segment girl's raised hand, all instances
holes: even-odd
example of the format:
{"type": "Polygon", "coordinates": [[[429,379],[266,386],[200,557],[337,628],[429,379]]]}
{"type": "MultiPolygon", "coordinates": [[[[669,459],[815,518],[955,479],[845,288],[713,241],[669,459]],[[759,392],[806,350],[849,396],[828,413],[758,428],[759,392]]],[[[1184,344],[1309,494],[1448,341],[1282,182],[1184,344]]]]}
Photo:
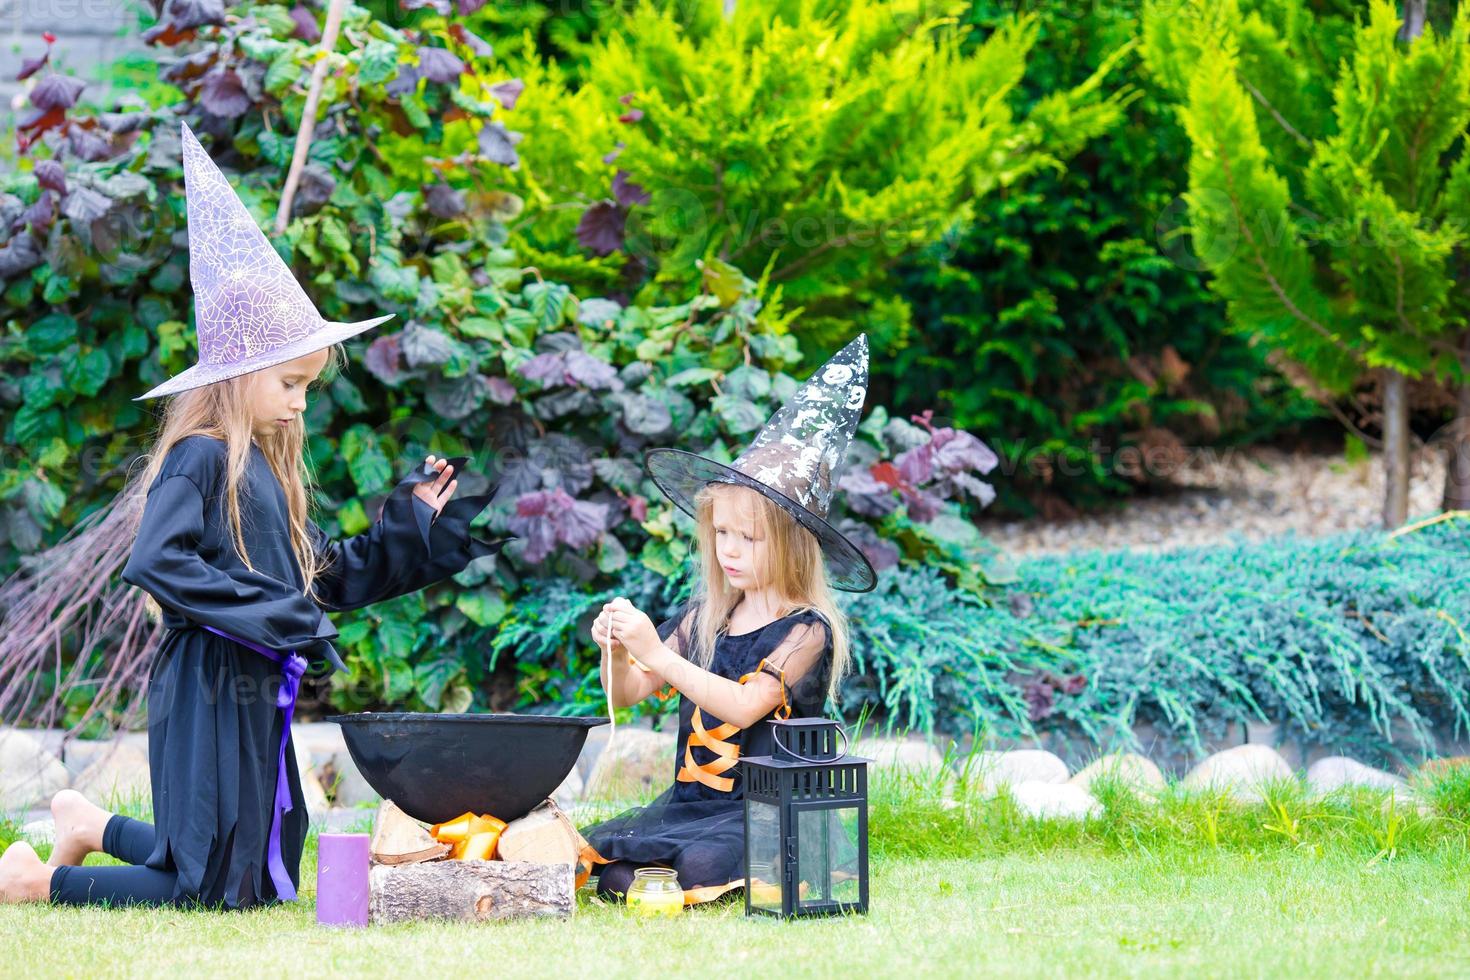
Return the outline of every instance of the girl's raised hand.
{"type": "Polygon", "coordinates": [[[446,459],[430,455],[426,459],[426,468],[439,471],[437,479],[416,484],[413,489],[414,494],[434,509],[436,517],[457,489],[457,479],[453,478],[454,471],[446,459]]]}
{"type": "Polygon", "coordinates": [[[622,658],[626,656],[627,650],[623,643],[611,635],[611,615],[604,606],[604,611],[594,620],[591,630],[592,640],[597,647],[605,656],[610,644],[611,654],[616,658],[622,658]]]}

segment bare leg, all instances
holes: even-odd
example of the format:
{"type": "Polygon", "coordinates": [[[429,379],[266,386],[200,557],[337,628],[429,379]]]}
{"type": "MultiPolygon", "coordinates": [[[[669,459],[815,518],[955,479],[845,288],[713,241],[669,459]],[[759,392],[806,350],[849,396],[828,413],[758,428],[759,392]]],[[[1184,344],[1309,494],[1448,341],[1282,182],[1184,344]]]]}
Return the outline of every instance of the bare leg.
{"type": "Polygon", "coordinates": [[[102,849],[104,831],[112,814],[87,800],[76,790],[64,789],[54,795],[51,806],[56,832],[55,846],[46,864],[52,867],[82,864],[88,854],[102,849]]]}
{"type": "Polygon", "coordinates": [[[33,848],[27,843],[18,841],[11,844],[0,857],[0,904],[34,901],[49,901],[50,880],[53,870],[40,860],[33,848]]]}

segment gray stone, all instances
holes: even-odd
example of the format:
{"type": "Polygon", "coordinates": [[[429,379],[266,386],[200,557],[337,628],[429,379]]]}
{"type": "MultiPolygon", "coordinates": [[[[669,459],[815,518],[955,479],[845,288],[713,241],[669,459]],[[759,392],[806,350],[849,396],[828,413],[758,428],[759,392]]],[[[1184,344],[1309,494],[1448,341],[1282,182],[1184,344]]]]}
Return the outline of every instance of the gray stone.
{"type": "Polygon", "coordinates": [[[582,798],[585,788],[585,781],[581,773],[575,765],[568,774],[561,784],[552,794],[552,799],[560,806],[565,807],[574,803],[582,798]]]}
{"type": "Polygon", "coordinates": [[[47,30],[55,32],[57,39],[52,50],[52,64],[64,74],[75,74],[89,83],[82,95],[82,101],[105,104],[108,98],[120,95],[122,91],[106,81],[105,65],[129,53],[144,51],[136,11],[117,0],[5,0],[0,6],[0,22],[6,26],[7,42],[0,54],[0,92],[7,100],[27,90],[27,84],[14,82],[15,76],[23,59],[41,54],[46,48],[40,33],[47,30]]]}
{"type": "Polygon", "coordinates": [[[619,726],[614,744],[600,751],[587,784],[586,799],[628,800],[650,796],[666,787],[674,776],[674,756],[677,740],[674,734],[619,726]]]}
{"type": "Polygon", "coordinates": [[[330,805],[319,777],[319,768],[313,759],[306,744],[295,738],[295,726],[293,726],[293,745],[304,801],[311,821],[320,822],[329,810],[330,805]]]}
{"type": "Polygon", "coordinates": [[[352,807],[364,804],[376,805],[382,799],[362,775],[346,749],[332,755],[322,783],[334,805],[352,807]]]}
{"type": "Polygon", "coordinates": [[[1246,743],[1266,746],[1272,748],[1294,769],[1299,767],[1302,762],[1300,747],[1291,740],[1281,741],[1281,726],[1273,722],[1250,721],[1245,724],[1246,732],[1246,743]]]}
{"type": "Polygon", "coordinates": [[[95,762],[113,752],[121,746],[126,746],[140,750],[146,759],[149,740],[146,732],[124,732],[107,739],[96,740],[75,738],[66,741],[61,756],[62,760],[68,769],[74,776],[79,775],[95,762]]]}
{"type": "Polygon", "coordinates": [[[1021,811],[1031,817],[1047,819],[1080,819],[1100,816],[1103,811],[1101,804],[1082,787],[1069,783],[1026,781],[1010,785],[1009,792],[1021,811]]]}
{"type": "Polygon", "coordinates": [[[929,775],[941,773],[945,768],[944,753],[922,738],[869,737],[856,742],[850,749],[851,755],[873,759],[872,770],[881,772],[929,775]]]}
{"type": "Polygon", "coordinates": [[[1242,801],[1257,802],[1263,798],[1263,791],[1270,783],[1295,778],[1292,769],[1275,749],[1259,744],[1246,744],[1214,754],[1199,763],[1184,778],[1181,785],[1187,790],[1223,789],[1242,801]]]}
{"type": "Polygon", "coordinates": [[[98,753],[74,782],[73,787],[90,801],[106,809],[116,811],[133,802],[151,802],[151,787],[149,761],[146,751],[136,745],[118,742],[112,743],[109,749],[98,753]]]}
{"type": "Polygon", "coordinates": [[[63,756],[63,750],[66,739],[66,729],[48,728],[43,729],[29,728],[14,730],[23,731],[34,739],[47,751],[60,760],[63,756]]]}
{"type": "Polygon", "coordinates": [[[55,824],[53,819],[48,817],[28,821],[20,827],[21,836],[34,845],[45,844],[53,844],[55,840],[55,824]]]}
{"type": "Polygon", "coordinates": [[[34,737],[25,730],[13,728],[0,729],[0,813],[11,813],[27,809],[32,806],[49,804],[52,795],[70,784],[70,775],[59,759],[45,748],[40,738],[34,737]]]}
{"type": "Polygon", "coordinates": [[[1407,780],[1393,774],[1367,766],[1347,757],[1335,756],[1319,760],[1309,767],[1306,774],[1307,785],[1314,793],[1325,794],[1347,787],[1363,787],[1388,790],[1400,795],[1409,795],[1407,780]]]}
{"type": "Polygon", "coordinates": [[[330,765],[337,754],[346,754],[346,744],[340,725],[333,722],[307,722],[292,724],[292,741],[303,748],[315,765],[325,768],[330,765]]]}
{"type": "MultiPolygon", "coordinates": [[[[611,729],[609,725],[604,724],[589,731],[579,754],[575,767],[582,777],[585,785],[589,783],[599,757],[607,744],[611,729]]],[[[652,732],[652,717],[645,716],[626,723],[621,723],[616,727],[620,739],[623,732],[635,731],[652,732]]]]}
{"type": "Polygon", "coordinates": [[[353,807],[363,804],[376,804],[380,799],[358,770],[347,748],[341,726],[334,722],[303,722],[292,725],[292,742],[296,752],[299,769],[303,775],[303,791],[311,793],[305,787],[305,775],[310,772],[322,794],[317,805],[308,804],[316,814],[318,807],[323,811],[331,807],[353,807]]]}
{"type": "Polygon", "coordinates": [[[1025,782],[1065,783],[1070,775],[1064,760],[1049,751],[1032,749],[1019,749],[1004,752],[988,751],[977,753],[973,760],[968,762],[970,775],[980,780],[982,792],[992,796],[1001,786],[1014,785],[1025,782]]]}
{"type": "Polygon", "coordinates": [[[1113,778],[1137,792],[1153,794],[1165,789],[1166,781],[1162,771],[1149,759],[1136,753],[1123,752],[1107,755],[1097,759],[1072,776],[1069,782],[1091,793],[1094,781],[1103,776],[1113,778]]]}

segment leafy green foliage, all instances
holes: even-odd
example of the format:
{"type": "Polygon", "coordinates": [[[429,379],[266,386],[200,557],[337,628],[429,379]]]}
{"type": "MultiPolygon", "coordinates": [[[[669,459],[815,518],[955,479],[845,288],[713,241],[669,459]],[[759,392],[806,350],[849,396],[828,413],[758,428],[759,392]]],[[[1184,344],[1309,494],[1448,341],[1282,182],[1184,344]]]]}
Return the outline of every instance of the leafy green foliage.
{"type": "Polygon", "coordinates": [[[1337,11],[1309,12],[1306,4],[1246,4],[1233,2],[1161,7],[1152,19],[1144,51],[1149,68],[1175,92],[1194,150],[1190,164],[1190,218],[1197,256],[1212,273],[1212,287],[1226,300],[1235,326],[1258,334],[1298,363],[1328,392],[1345,395],[1372,369],[1387,368],[1413,378],[1458,381],[1462,372],[1456,336],[1466,323],[1464,303],[1452,286],[1461,265],[1465,231],[1454,211],[1466,162],[1458,151],[1470,116],[1470,65],[1465,50],[1470,27],[1461,9],[1443,34],[1430,28],[1410,45],[1399,44],[1400,16],[1394,4],[1374,2],[1365,24],[1345,25],[1337,11]]]}
{"type": "MultiPolygon", "coordinates": [[[[352,368],[313,392],[306,417],[322,528],[335,537],[365,530],[392,481],[426,453],[471,455],[483,477],[462,480],[461,493],[481,492],[488,477],[501,493],[476,530],[520,537],[503,555],[425,592],[338,617],[342,646],[354,669],[334,679],[330,697],[339,709],[389,705],[428,710],[501,706],[505,683],[531,706],[568,708],[572,699],[596,700],[585,662],[569,654],[586,636],[589,603],[629,575],[671,576],[685,565],[689,526],[643,476],[640,454],[649,445],[673,445],[729,459],[797,385],[790,373],[803,359],[779,290],[714,260],[676,303],[639,305],[578,290],[550,278],[507,243],[522,200],[505,189],[523,144],[511,126],[521,91],[462,24],[430,4],[401,30],[349,6],[292,219],[275,242],[327,316],[344,321],[387,310],[399,316],[350,351],[352,368]]],[[[36,138],[24,168],[0,184],[0,271],[5,275],[0,422],[21,460],[0,477],[0,566],[10,570],[119,490],[128,465],[145,446],[150,420],[131,397],[193,362],[177,132],[181,114],[199,132],[257,218],[266,225],[289,161],[313,49],[283,7],[245,4],[232,19],[185,25],[190,9],[172,9],[154,30],[161,46],[183,46],[162,73],[185,93],[180,105],[108,115],[76,106],[36,138]],[[109,133],[95,160],[79,157],[68,133],[109,133]]]]}
{"type": "Polygon", "coordinates": [[[529,255],[571,282],[661,303],[703,282],[725,303],[735,295],[721,284],[737,269],[757,271],[806,313],[796,325],[814,355],[834,349],[860,324],[885,348],[909,328],[906,308],[888,297],[886,268],[910,249],[936,241],[975,201],[1056,161],[1118,118],[1117,101],[1095,84],[1051,93],[1024,119],[1014,113],[1006,98],[1019,82],[1037,30],[1033,18],[1012,18],[977,45],[948,18],[963,11],[963,1],[928,7],[870,1],[817,5],[777,0],[742,1],[727,18],[720,0],[673,4],[643,0],[603,32],[574,67],[533,59],[518,67],[529,85],[524,119],[542,138],[527,146],[516,187],[529,204],[522,235],[529,255]],[[584,201],[581,211],[559,206],[564,201],[584,201]]]}
{"type": "MultiPolygon", "coordinates": [[[[1039,34],[1013,98],[1022,108],[1039,105],[1054,92],[1083,84],[1112,59],[1121,57],[1120,119],[1059,165],[988,197],[966,222],[896,267],[903,300],[913,309],[913,326],[903,347],[877,366],[877,381],[898,405],[936,397],[953,424],[984,434],[1002,458],[1001,504],[1011,511],[1097,505],[1168,477],[1127,466],[1128,452],[1157,451],[1176,459],[1188,447],[1264,438],[1319,412],[1263,362],[1264,350],[1227,329],[1222,304],[1210,294],[1181,232],[1189,144],[1166,91],[1138,70],[1133,46],[1142,26],[1131,5],[1031,4],[1039,34]]],[[[968,15],[980,31],[990,31],[1010,16],[1009,4],[976,3],[968,15]]]]}

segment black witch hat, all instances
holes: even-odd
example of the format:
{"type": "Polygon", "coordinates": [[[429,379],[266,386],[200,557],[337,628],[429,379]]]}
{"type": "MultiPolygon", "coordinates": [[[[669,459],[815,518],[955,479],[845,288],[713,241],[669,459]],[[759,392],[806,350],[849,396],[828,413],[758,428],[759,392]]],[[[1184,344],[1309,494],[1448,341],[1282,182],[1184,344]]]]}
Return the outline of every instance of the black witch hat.
{"type": "Polygon", "coordinates": [[[653,449],[645,455],[646,470],[661,490],[686,513],[695,516],[695,496],[706,484],[721,482],[750,488],[772,500],[818,538],[835,588],[864,593],[876,587],[876,573],[861,550],[826,521],[840,471],[860,420],[868,382],[868,352],[866,336],[861,334],[816,371],[767,422],[746,450],[730,466],[680,449],[653,449]]]}

